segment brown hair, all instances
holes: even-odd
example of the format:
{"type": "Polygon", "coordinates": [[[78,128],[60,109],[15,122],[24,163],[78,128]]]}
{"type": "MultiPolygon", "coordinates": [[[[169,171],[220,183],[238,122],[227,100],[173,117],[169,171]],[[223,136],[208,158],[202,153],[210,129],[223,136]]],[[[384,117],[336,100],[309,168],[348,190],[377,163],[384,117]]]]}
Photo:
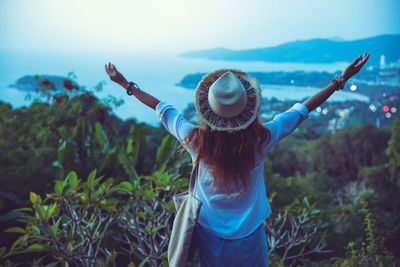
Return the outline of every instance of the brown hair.
{"type": "Polygon", "coordinates": [[[212,166],[212,174],[214,178],[212,187],[218,187],[223,184],[225,192],[229,194],[227,189],[233,182],[241,195],[242,191],[238,184],[238,179],[240,178],[247,192],[246,179],[254,165],[256,157],[256,152],[262,155],[262,143],[269,142],[271,134],[269,130],[261,123],[257,117],[255,121],[249,125],[246,129],[232,132],[211,130],[209,126],[202,122],[200,123],[199,127],[193,128],[186,137],[184,141],[188,147],[196,149],[196,155],[195,166],[198,166],[201,159],[205,164],[212,166]]]}

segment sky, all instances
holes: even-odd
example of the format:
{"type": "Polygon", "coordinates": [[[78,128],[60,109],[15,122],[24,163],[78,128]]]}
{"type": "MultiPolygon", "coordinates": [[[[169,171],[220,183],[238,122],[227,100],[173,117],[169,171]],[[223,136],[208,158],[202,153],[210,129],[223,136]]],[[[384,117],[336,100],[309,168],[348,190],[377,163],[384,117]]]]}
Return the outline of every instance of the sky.
{"type": "Polygon", "coordinates": [[[0,0],[0,50],[32,50],[60,52],[75,51],[88,53],[93,52],[118,51],[123,53],[134,52],[171,52],[178,53],[188,51],[221,47],[233,49],[246,49],[273,46],[290,41],[317,38],[342,38],[346,40],[352,40],[384,34],[400,34],[400,0],[336,0],[332,1],[320,0],[198,0],[140,0],[0,0]]]}

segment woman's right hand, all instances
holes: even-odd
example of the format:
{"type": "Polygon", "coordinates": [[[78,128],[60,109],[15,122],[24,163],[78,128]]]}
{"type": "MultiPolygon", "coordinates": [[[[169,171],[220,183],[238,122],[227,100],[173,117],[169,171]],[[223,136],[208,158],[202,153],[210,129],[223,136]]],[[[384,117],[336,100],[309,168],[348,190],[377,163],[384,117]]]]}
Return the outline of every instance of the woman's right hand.
{"type": "Polygon", "coordinates": [[[116,69],[115,65],[108,63],[108,66],[106,63],[105,68],[105,69],[111,80],[119,84],[125,88],[127,87],[128,82],[122,74],[116,69]]]}
{"type": "Polygon", "coordinates": [[[354,59],[354,61],[343,71],[342,76],[344,79],[346,81],[360,71],[360,70],[364,65],[367,61],[370,55],[366,53],[364,53],[364,57],[360,56],[354,59]]]}

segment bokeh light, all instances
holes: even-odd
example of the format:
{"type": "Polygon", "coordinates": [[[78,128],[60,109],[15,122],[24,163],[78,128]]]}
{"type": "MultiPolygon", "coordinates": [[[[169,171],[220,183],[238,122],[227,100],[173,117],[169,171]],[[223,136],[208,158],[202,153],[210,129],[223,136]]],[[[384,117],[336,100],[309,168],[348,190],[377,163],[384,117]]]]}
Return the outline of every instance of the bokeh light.
{"type": "Polygon", "coordinates": [[[397,108],[396,107],[392,107],[391,110],[392,113],[396,113],[397,112],[397,108]]]}
{"type": "Polygon", "coordinates": [[[329,112],[328,111],[327,109],[323,109],[322,112],[323,115],[325,115],[329,112]]]}
{"type": "Polygon", "coordinates": [[[374,104],[370,104],[369,107],[369,109],[373,112],[377,111],[376,110],[376,106],[374,104]]]}
{"type": "Polygon", "coordinates": [[[383,105],[383,110],[384,112],[388,112],[389,110],[389,106],[385,105],[384,107],[383,105]]]}
{"type": "Polygon", "coordinates": [[[357,90],[357,86],[354,84],[350,86],[350,90],[352,91],[356,91],[357,90]]]}
{"type": "Polygon", "coordinates": [[[392,115],[391,114],[391,113],[387,113],[386,112],[385,117],[389,119],[389,117],[390,119],[392,115]]]}

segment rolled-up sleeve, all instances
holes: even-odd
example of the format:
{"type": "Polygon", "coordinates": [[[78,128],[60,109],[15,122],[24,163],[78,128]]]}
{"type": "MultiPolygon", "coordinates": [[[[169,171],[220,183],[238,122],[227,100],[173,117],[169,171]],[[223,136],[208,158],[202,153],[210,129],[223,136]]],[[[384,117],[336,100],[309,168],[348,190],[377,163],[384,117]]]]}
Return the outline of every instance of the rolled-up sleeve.
{"type": "Polygon", "coordinates": [[[271,138],[269,142],[265,144],[263,149],[264,153],[265,153],[272,148],[272,146],[295,130],[304,120],[308,118],[308,113],[309,113],[308,109],[305,105],[300,103],[296,103],[295,105],[285,112],[277,115],[269,122],[264,125],[270,130],[271,134],[271,138]]]}
{"type": "Polygon", "coordinates": [[[179,111],[171,105],[170,105],[165,102],[160,102],[156,107],[156,113],[160,120],[162,124],[166,129],[170,133],[178,139],[181,143],[186,136],[195,126],[187,121],[179,111]]]}

